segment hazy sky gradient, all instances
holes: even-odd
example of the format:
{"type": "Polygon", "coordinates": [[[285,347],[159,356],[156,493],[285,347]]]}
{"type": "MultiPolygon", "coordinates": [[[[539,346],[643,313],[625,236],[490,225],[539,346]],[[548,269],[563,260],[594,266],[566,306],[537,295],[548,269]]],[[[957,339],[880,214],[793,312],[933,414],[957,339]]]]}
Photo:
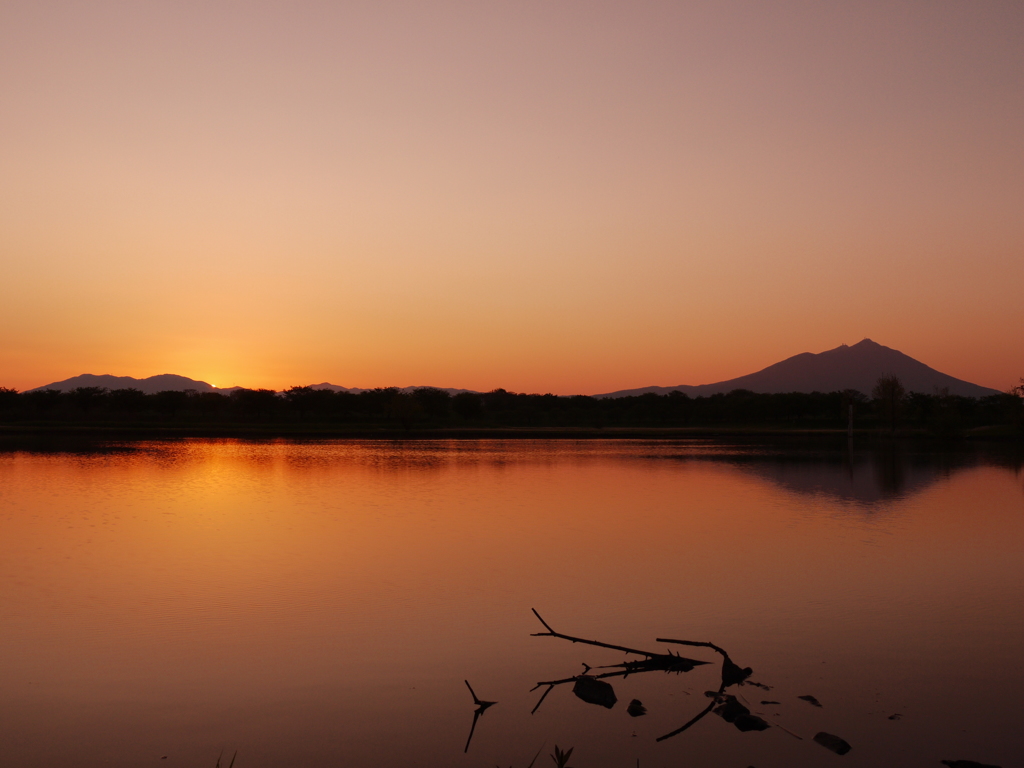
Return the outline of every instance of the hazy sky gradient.
{"type": "Polygon", "coordinates": [[[1024,5],[1019,2],[929,3],[506,3],[4,2],[0,15],[0,385],[28,388],[85,372],[140,376],[174,372],[223,385],[279,388],[324,381],[360,387],[419,384],[569,394],[644,386],[706,383],[742,375],[794,354],[872,338],[960,378],[1005,390],[1024,373],[1024,5]]]}

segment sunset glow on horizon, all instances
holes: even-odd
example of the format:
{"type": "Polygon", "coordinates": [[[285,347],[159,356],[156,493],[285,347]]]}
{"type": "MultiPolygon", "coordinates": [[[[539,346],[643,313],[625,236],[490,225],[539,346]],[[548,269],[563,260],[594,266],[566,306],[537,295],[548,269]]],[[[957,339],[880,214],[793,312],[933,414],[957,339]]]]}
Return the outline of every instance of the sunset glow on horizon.
{"type": "Polygon", "coordinates": [[[277,388],[328,382],[348,387],[427,385],[470,389],[589,394],[653,385],[705,384],[744,375],[801,352],[819,352],[869,337],[953,376],[1004,391],[1024,375],[1024,142],[1024,6],[1017,3],[698,4],[526,3],[9,3],[0,8],[0,259],[0,386],[28,389],[84,373],[142,377],[171,372],[218,385],[277,388]]]}

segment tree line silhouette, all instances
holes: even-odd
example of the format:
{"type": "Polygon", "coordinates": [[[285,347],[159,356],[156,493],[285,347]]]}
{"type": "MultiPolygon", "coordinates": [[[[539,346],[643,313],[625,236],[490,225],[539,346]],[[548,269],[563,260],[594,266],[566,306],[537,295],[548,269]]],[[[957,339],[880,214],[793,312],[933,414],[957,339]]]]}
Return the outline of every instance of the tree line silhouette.
{"type": "Polygon", "coordinates": [[[428,388],[405,392],[395,388],[379,388],[356,393],[293,387],[281,393],[265,389],[238,389],[229,394],[191,391],[164,391],[149,395],[136,389],[79,388],[66,392],[47,390],[26,392],[0,387],[0,423],[29,425],[58,423],[157,426],[288,425],[327,428],[400,430],[458,428],[639,428],[740,427],[834,429],[846,427],[851,404],[857,428],[926,430],[953,435],[975,427],[1008,424],[1024,429],[1024,383],[1008,392],[977,399],[943,393],[906,393],[899,381],[882,377],[871,399],[857,391],[769,394],[741,390],[695,398],[680,392],[601,399],[583,395],[523,394],[498,389],[485,393],[457,393],[428,388]]]}

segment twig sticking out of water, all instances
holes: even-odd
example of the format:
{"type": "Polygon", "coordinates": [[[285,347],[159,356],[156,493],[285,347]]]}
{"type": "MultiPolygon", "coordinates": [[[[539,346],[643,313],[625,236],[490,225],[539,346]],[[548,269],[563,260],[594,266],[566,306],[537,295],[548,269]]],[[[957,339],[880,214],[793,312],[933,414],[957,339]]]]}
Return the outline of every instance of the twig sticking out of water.
{"type": "Polygon", "coordinates": [[[718,703],[726,688],[742,682],[752,674],[752,668],[741,668],[733,662],[726,651],[720,647],[710,642],[681,640],[664,638],[655,638],[659,642],[698,647],[708,647],[720,654],[723,658],[721,673],[721,683],[716,695],[712,699],[710,704],[700,713],[681,727],[669,733],[657,738],[659,742],[677,735],[690,727],[711,712],[718,703]]]}
{"type": "MultiPolygon", "coordinates": [[[[596,679],[615,676],[625,676],[631,673],[657,670],[683,672],[708,662],[689,659],[672,653],[659,653],[572,636],[555,631],[534,608],[530,608],[548,632],[534,633],[530,636],[548,636],[623,652],[644,657],[644,659],[610,666],[621,668],[622,671],[592,676],[596,679]]],[[[751,668],[741,668],[732,661],[724,649],[709,642],[657,638],[657,642],[709,648],[722,655],[721,683],[717,692],[708,692],[712,699],[708,707],[678,729],[658,738],[657,741],[665,740],[686,730],[713,710],[715,706],[722,703],[722,697],[726,688],[743,682],[753,673],[751,668]]],[[[560,680],[540,682],[531,691],[544,685],[548,686],[530,714],[536,712],[540,705],[555,686],[577,680],[580,675],[560,680]]],[[[589,673],[590,668],[585,666],[584,676],[589,673]]]]}
{"type": "Polygon", "coordinates": [[[479,719],[486,710],[498,702],[480,700],[475,693],[468,681],[464,681],[472,696],[475,704],[477,708],[474,713],[471,729],[464,749],[464,753],[468,753],[468,749],[475,731],[475,727],[479,719]]]}
{"type": "MultiPolygon", "coordinates": [[[[630,674],[649,671],[686,672],[699,665],[707,664],[707,662],[691,659],[672,653],[659,653],[572,636],[555,631],[540,615],[536,609],[530,609],[548,631],[541,633],[532,633],[531,636],[542,637],[553,637],[579,643],[620,651],[625,653],[645,657],[641,660],[624,662],[620,664],[608,665],[602,668],[617,668],[623,671],[604,673],[591,676],[596,680],[609,677],[625,677],[630,674]]],[[[549,686],[530,713],[534,714],[555,686],[571,682],[576,682],[580,675],[559,680],[538,682],[531,691],[545,685],[549,686]]],[[[589,675],[592,668],[584,663],[584,676],[589,675]]]]}
{"type": "Polygon", "coordinates": [[[590,640],[567,635],[555,631],[551,627],[540,615],[535,609],[531,608],[531,610],[548,631],[543,633],[533,633],[530,635],[535,637],[550,636],[567,640],[574,643],[581,643],[615,650],[619,650],[631,654],[644,656],[649,658],[661,655],[659,654],[617,645],[609,644],[594,640],[590,640]]]}

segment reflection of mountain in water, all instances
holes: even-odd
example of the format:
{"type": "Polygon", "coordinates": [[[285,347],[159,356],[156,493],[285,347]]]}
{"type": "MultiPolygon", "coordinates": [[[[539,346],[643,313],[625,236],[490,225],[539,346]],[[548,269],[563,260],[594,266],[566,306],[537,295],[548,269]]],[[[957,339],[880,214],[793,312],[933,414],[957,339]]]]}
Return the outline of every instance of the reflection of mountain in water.
{"type": "Polygon", "coordinates": [[[992,462],[992,458],[970,451],[920,453],[894,446],[879,449],[818,454],[814,455],[794,454],[757,455],[733,457],[732,463],[744,470],[764,478],[788,490],[803,494],[819,494],[839,499],[869,504],[920,493],[939,481],[965,469],[992,462]]]}
{"type": "MultiPolygon", "coordinates": [[[[364,440],[228,440],[219,450],[228,452],[236,459],[262,464],[277,458],[294,471],[328,471],[339,464],[354,465],[382,472],[438,472],[462,466],[509,468],[517,466],[554,466],[568,462],[668,461],[728,464],[793,492],[871,504],[918,493],[960,471],[977,466],[1000,466],[1019,473],[1024,465],[1022,446],[1009,443],[952,443],[887,441],[853,449],[845,438],[820,437],[777,438],[762,438],[646,440],[364,440]]],[[[17,453],[90,455],[144,453],[157,455],[175,453],[177,441],[110,441],[90,436],[0,435],[0,454],[17,453]]],[[[177,452],[175,460],[204,461],[205,452],[177,452]]],[[[185,443],[201,446],[221,443],[210,439],[188,439],[185,443]]]]}
{"type": "Polygon", "coordinates": [[[816,462],[810,463],[782,462],[742,467],[791,491],[803,494],[818,494],[865,503],[871,503],[913,494],[922,491],[955,470],[933,464],[911,463],[896,454],[857,458],[845,462],[816,462]]]}

